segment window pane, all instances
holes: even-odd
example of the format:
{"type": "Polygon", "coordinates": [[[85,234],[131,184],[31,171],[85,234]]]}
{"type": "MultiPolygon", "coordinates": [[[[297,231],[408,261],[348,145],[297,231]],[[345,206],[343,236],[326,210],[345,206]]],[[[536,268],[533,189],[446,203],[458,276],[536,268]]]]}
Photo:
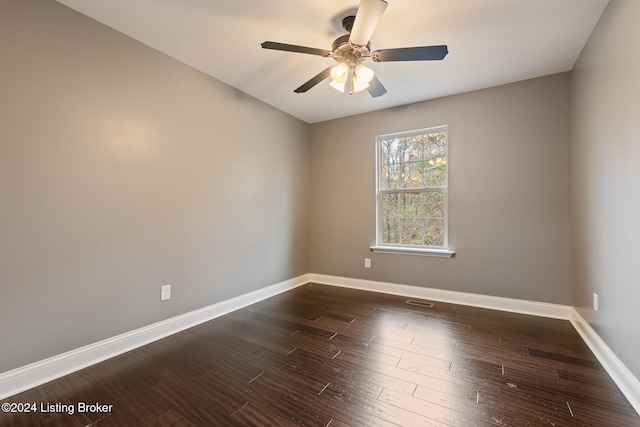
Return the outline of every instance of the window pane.
{"type": "Polygon", "coordinates": [[[424,234],[425,242],[424,244],[427,246],[443,246],[444,238],[444,220],[429,220],[425,222],[425,230],[424,234]]]}
{"type": "Polygon", "coordinates": [[[404,162],[417,162],[422,160],[423,156],[424,147],[423,141],[421,137],[408,137],[403,139],[403,142],[400,146],[403,151],[403,155],[402,157],[404,162]]]}
{"type": "Polygon", "coordinates": [[[378,138],[380,170],[379,181],[380,189],[440,187],[446,187],[447,147],[446,148],[447,135],[446,131],[439,131],[403,137],[378,138]]]}
{"type": "Polygon", "coordinates": [[[400,244],[400,228],[399,221],[394,218],[387,218],[383,221],[382,238],[385,243],[400,244]]]}
{"type": "Polygon", "coordinates": [[[398,203],[400,210],[400,216],[406,219],[421,218],[424,214],[424,194],[420,192],[418,193],[400,193],[395,195],[398,197],[398,203]]]}
{"type": "Polygon", "coordinates": [[[427,136],[425,146],[425,153],[424,157],[425,161],[425,178],[426,186],[431,187],[443,187],[447,185],[446,180],[446,165],[447,161],[446,138],[446,133],[442,132],[432,133],[427,136]]]}
{"type": "Polygon", "coordinates": [[[423,221],[419,218],[408,218],[402,220],[401,225],[402,225],[401,232],[401,244],[416,245],[423,246],[423,236],[424,232],[423,227],[423,221]]]}
{"type": "Polygon", "coordinates": [[[429,191],[427,192],[415,192],[382,194],[381,231],[382,243],[427,246],[444,246],[444,196],[442,192],[429,191]]]}
{"type": "Polygon", "coordinates": [[[424,209],[426,213],[425,216],[429,218],[444,218],[444,194],[441,192],[435,192],[425,192],[425,204],[424,209]]]}
{"type": "Polygon", "coordinates": [[[399,152],[398,145],[399,147],[399,140],[394,138],[390,139],[386,139],[380,140],[380,164],[394,164],[400,163],[399,152]]]}
{"type": "Polygon", "coordinates": [[[402,188],[420,188],[424,187],[424,167],[422,163],[416,162],[410,162],[404,164],[402,176],[402,188]]]}
{"type": "Polygon", "coordinates": [[[401,171],[401,164],[397,163],[393,164],[382,164],[380,172],[380,189],[387,189],[402,188],[401,171]]]}

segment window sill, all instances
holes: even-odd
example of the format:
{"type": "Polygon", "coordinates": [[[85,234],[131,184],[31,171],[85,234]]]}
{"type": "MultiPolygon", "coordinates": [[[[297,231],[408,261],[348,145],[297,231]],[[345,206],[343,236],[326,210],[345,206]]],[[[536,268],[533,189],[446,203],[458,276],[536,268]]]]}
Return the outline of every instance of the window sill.
{"type": "Polygon", "coordinates": [[[451,250],[445,249],[416,248],[405,247],[391,246],[371,246],[370,249],[373,252],[382,253],[399,254],[410,255],[425,256],[440,257],[451,258],[455,257],[456,252],[451,250]]]}

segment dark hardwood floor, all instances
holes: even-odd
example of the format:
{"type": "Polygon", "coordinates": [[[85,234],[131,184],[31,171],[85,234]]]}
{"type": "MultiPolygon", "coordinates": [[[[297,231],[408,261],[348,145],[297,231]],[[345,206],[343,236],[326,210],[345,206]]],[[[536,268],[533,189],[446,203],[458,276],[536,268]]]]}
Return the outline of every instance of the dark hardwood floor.
{"type": "Polygon", "coordinates": [[[435,302],[432,308],[408,303],[407,298],[312,284],[308,284],[15,396],[4,402],[37,403],[38,413],[0,414],[0,425],[127,426],[245,425],[250,426],[589,426],[640,426],[640,418],[568,322],[435,302]],[[83,409],[80,403],[109,405],[83,409]],[[42,405],[56,405],[47,414],[41,411],[42,405]]]}

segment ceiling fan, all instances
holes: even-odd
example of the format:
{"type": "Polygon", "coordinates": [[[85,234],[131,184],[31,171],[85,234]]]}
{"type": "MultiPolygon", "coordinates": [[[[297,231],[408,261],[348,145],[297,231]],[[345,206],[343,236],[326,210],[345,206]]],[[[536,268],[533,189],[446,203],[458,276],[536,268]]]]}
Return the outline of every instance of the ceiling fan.
{"type": "Polygon", "coordinates": [[[371,96],[377,97],[387,93],[386,89],[372,71],[362,63],[370,58],[375,62],[438,60],[442,60],[449,53],[446,45],[414,47],[376,50],[372,52],[370,46],[370,39],[382,17],[387,5],[386,0],[362,0],[355,16],[348,16],[341,21],[344,28],[349,34],[337,38],[333,43],[331,50],[327,50],[302,46],[266,41],[261,44],[262,48],[276,50],[302,53],[332,58],[339,63],[324,70],[296,89],[295,93],[304,93],[330,76],[332,80],[330,85],[341,92],[346,92],[351,94],[367,89],[371,96]]]}

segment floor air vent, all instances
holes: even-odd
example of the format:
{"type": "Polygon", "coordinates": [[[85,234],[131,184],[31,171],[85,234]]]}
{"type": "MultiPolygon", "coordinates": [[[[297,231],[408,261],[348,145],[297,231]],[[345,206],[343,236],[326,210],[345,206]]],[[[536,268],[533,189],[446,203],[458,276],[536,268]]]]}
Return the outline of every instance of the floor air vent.
{"type": "Polygon", "coordinates": [[[432,308],[434,304],[431,302],[422,301],[416,300],[410,300],[410,299],[406,301],[406,304],[424,307],[428,308],[432,308]]]}

